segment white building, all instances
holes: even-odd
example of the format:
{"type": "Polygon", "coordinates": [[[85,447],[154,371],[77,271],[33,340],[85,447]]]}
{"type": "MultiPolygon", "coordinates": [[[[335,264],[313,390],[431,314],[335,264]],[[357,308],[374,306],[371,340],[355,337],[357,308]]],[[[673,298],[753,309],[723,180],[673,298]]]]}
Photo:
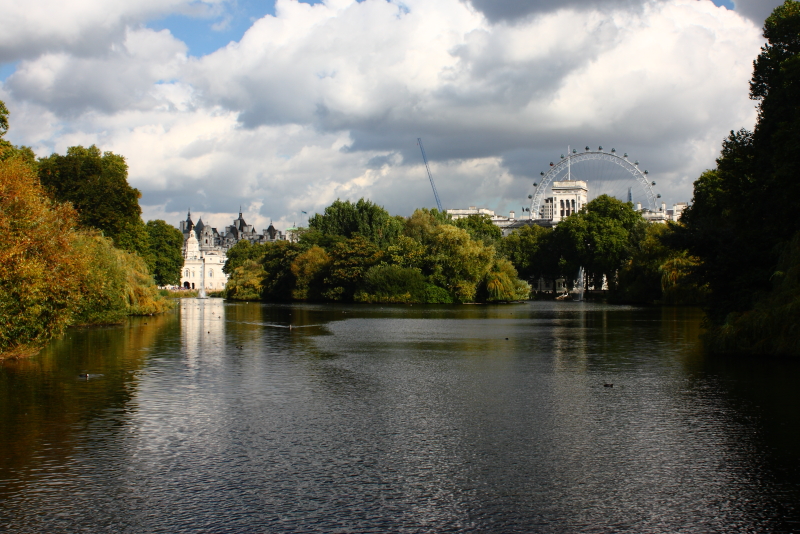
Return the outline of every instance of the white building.
{"type": "Polygon", "coordinates": [[[492,223],[503,230],[503,235],[506,236],[506,229],[513,225],[517,222],[514,211],[510,211],[509,216],[507,217],[497,214],[492,210],[484,208],[479,208],[475,206],[471,206],[467,209],[450,209],[444,210],[450,215],[453,220],[456,220],[468,217],[472,215],[485,215],[490,217],[492,223]]]}
{"type": "Polygon", "coordinates": [[[216,291],[224,289],[228,277],[222,270],[226,260],[225,251],[210,249],[202,251],[194,230],[190,230],[188,238],[185,243],[183,252],[184,262],[181,274],[181,286],[188,289],[199,289],[203,287],[207,290],[212,290],[216,291]]]}
{"type": "Polygon", "coordinates": [[[588,201],[588,189],[586,181],[576,180],[566,180],[568,181],[553,182],[552,189],[553,196],[545,200],[545,209],[551,217],[549,217],[553,224],[557,224],[561,220],[579,211],[588,201]]]}
{"type": "Polygon", "coordinates": [[[666,204],[663,201],[658,211],[652,211],[648,209],[642,209],[641,203],[637,203],[636,210],[639,211],[644,219],[650,222],[666,223],[668,221],[677,222],[680,218],[683,212],[688,206],[688,204],[684,202],[675,203],[670,211],[666,208],[666,204]]]}

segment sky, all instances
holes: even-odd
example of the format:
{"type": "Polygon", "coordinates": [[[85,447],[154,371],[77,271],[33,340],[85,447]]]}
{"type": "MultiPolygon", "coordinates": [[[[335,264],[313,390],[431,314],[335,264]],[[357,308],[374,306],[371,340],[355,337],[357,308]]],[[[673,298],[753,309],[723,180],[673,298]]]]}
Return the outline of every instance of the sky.
{"type": "Polygon", "coordinates": [[[394,214],[409,216],[416,207],[436,207],[416,140],[422,138],[444,208],[486,207],[504,214],[524,205],[540,172],[569,146],[612,146],[643,163],[666,204],[691,200],[693,180],[714,164],[724,137],[732,130],[754,127],[756,106],[748,97],[748,79],[762,44],[762,22],[781,0],[298,0],[39,0],[0,0],[0,97],[10,110],[9,142],[31,146],[39,156],[65,152],[68,146],[93,144],[127,158],[130,183],[142,192],[143,217],[178,224],[188,211],[221,230],[241,212],[260,231],[273,221],[278,228],[307,224],[307,217],[337,200],[368,198],[394,214]]]}

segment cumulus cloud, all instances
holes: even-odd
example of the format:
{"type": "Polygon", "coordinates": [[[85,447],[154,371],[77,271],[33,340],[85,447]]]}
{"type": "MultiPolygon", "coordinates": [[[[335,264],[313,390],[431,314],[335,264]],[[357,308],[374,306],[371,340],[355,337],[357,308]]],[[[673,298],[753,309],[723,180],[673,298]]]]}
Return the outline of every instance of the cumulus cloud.
{"type": "Polygon", "coordinates": [[[203,58],[187,57],[185,47],[170,34],[129,25],[120,41],[96,48],[90,58],[68,52],[48,52],[22,62],[0,91],[12,110],[11,141],[62,152],[69,145],[94,143],[127,156],[132,183],[143,191],[144,215],[180,220],[188,207],[221,227],[242,203],[248,220],[262,229],[272,220],[286,224],[301,222],[301,211],[321,210],[334,199],[367,197],[400,215],[434,203],[415,138],[422,136],[445,207],[480,205],[503,211],[519,210],[529,194],[533,177],[569,145],[614,146],[647,164],[667,202],[690,200],[692,180],[712,164],[727,130],[752,125],[756,114],[746,91],[752,63],[762,41],[758,27],[735,12],[714,6],[709,0],[671,0],[638,2],[635,10],[625,1],[566,3],[540,2],[536,17],[516,16],[515,24],[508,24],[512,2],[503,16],[462,0],[364,0],[331,0],[315,5],[278,0],[275,15],[257,20],[241,39],[203,58]],[[19,131],[13,125],[39,114],[19,131]]]}
{"type": "Polygon", "coordinates": [[[226,0],[138,0],[134,2],[122,0],[72,0],[68,2],[57,0],[37,0],[33,2],[5,2],[3,8],[3,15],[0,19],[0,63],[34,58],[46,53],[66,53],[81,56],[92,56],[125,38],[127,27],[136,26],[148,20],[175,13],[191,16],[212,16],[218,14],[226,0]]]}

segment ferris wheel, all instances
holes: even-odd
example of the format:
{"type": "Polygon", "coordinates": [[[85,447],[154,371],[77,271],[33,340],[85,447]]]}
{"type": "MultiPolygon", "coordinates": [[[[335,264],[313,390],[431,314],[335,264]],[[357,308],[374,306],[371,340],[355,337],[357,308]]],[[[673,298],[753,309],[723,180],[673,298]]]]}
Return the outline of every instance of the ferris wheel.
{"type": "Polygon", "coordinates": [[[618,155],[615,148],[605,152],[601,145],[596,151],[587,146],[583,152],[573,149],[561,155],[559,162],[550,162],[550,167],[548,171],[540,173],[541,180],[533,183],[533,192],[527,196],[531,206],[524,210],[529,212],[532,219],[540,219],[544,217],[543,206],[545,199],[552,197],[553,182],[586,181],[589,200],[605,194],[652,211],[657,211],[657,200],[662,196],[654,192],[653,188],[657,183],[649,179],[647,170],[640,170],[638,161],[631,162],[628,158],[628,154],[618,155]]]}

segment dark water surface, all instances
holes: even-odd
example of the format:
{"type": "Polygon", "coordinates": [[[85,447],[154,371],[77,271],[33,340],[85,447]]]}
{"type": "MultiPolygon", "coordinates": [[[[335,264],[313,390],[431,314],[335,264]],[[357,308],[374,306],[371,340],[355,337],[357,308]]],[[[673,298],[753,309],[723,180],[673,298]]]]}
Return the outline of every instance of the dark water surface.
{"type": "Polygon", "coordinates": [[[783,532],[800,531],[800,366],[794,363],[704,358],[699,346],[700,312],[688,309],[646,309],[571,303],[532,303],[506,306],[392,307],[234,304],[186,299],[173,314],[134,320],[120,328],[73,330],[31,360],[0,365],[0,530],[14,532],[783,532]]]}

